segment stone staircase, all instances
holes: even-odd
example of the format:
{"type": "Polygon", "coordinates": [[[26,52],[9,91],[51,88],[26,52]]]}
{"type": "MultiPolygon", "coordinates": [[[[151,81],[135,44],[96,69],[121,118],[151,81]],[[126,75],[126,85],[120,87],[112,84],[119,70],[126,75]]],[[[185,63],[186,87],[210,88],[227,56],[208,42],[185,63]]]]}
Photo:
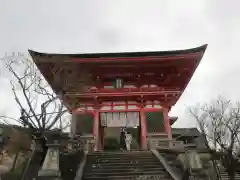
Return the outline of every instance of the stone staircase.
{"type": "MultiPolygon", "coordinates": [[[[221,180],[230,180],[230,179],[228,175],[228,174],[222,166],[219,170],[220,172],[221,180]]],[[[235,176],[235,180],[240,180],[240,174],[238,173],[236,173],[235,176]]]]}
{"type": "Polygon", "coordinates": [[[134,151],[130,152],[95,152],[88,154],[87,158],[87,162],[85,166],[83,177],[82,179],[87,180],[131,180],[140,180],[153,179],[157,180],[158,179],[171,180],[172,178],[157,158],[149,151],[134,151]]]}

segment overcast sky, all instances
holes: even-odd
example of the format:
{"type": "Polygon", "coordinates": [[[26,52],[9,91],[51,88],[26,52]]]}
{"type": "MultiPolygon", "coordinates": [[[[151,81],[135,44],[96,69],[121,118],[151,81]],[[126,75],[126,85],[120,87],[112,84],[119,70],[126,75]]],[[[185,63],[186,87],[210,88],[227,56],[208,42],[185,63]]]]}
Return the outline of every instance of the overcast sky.
{"type": "MultiPolygon", "coordinates": [[[[64,53],[116,52],[129,51],[155,51],[179,49],[192,48],[207,43],[209,45],[203,59],[186,90],[178,102],[172,110],[171,114],[179,117],[176,127],[185,127],[194,126],[195,122],[191,121],[186,114],[185,107],[199,102],[204,102],[221,95],[225,96],[232,99],[240,99],[240,86],[238,82],[238,74],[240,70],[240,62],[238,55],[240,48],[240,2],[236,0],[133,0],[88,0],[84,1],[74,0],[43,0],[39,1],[27,0],[0,0],[0,56],[4,56],[5,52],[27,52],[28,48],[43,52],[64,53]]],[[[2,78],[0,88],[0,108],[4,109],[11,113],[17,113],[17,109],[12,106],[15,103],[8,85],[9,81],[2,78]]]]}

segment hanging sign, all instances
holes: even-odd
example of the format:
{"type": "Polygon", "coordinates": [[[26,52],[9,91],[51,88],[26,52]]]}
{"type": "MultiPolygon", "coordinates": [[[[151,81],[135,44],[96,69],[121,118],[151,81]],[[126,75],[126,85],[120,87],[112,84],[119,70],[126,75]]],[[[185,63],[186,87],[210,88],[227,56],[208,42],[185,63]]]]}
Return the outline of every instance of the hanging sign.
{"type": "Polygon", "coordinates": [[[123,88],[123,80],[118,78],[118,79],[115,80],[114,84],[113,84],[115,88],[123,88]]]}
{"type": "Polygon", "coordinates": [[[101,123],[102,126],[111,127],[135,127],[139,126],[139,112],[105,112],[107,113],[103,112],[105,113],[100,113],[101,123]]]}

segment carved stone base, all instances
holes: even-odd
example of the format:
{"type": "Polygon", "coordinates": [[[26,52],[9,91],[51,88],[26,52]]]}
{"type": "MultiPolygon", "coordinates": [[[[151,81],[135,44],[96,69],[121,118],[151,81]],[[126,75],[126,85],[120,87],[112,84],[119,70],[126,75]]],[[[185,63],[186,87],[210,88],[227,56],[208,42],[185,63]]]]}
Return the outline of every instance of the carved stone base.
{"type": "Polygon", "coordinates": [[[54,179],[60,180],[61,178],[61,172],[58,170],[43,169],[42,169],[38,172],[39,180],[42,176],[42,179],[50,179],[52,180],[52,179],[56,180],[54,179]]]}

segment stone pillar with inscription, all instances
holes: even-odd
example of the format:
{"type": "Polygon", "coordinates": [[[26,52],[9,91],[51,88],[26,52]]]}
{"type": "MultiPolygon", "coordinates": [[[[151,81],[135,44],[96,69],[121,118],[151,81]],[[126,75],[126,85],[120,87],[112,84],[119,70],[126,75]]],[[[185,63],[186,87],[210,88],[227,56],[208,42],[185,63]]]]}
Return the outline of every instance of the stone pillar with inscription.
{"type": "Polygon", "coordinates": [[[60,132],[51,132],[50,136],[48,138],[48,142],[47,147],[48,145],[48,150],[46,155],[42,166],[39,172],[38,173],[38,179],[51,180],[61,180],[61,174],[59,164],[59,153],[61,147],[60,140],[61,139],[60,132]]]}

